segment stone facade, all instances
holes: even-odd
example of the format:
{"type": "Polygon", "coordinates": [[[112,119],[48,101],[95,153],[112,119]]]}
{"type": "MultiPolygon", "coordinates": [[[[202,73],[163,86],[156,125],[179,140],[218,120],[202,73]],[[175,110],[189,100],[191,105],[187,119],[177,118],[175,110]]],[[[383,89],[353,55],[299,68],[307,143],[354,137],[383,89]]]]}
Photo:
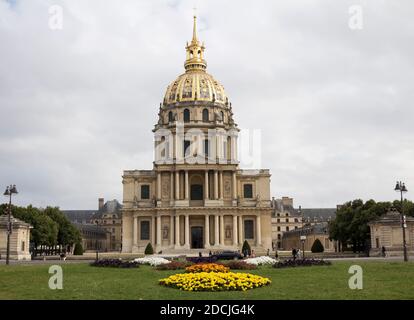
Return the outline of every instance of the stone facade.
{"type": "Polygon", "coordinates": [[[311,251],[312,246],[316,239],[319,239],[322,244],[324,248],[324,252],[336,252],[338,247],[336,242],[329,239],[328,227],[327,223],[320,223],[307,226],[283,233],[282,242],[282,247],[286,250],[291,250],[294,248],[302,250],[303,246],[301,240],[301,236],[307,236],[304,245],[304,251],[311,251]]]}
{"type": "MultiPolygon", "coordinates": [[[[371,248],[370,255],[380,255],[382,247],[384,246],[388,255],[403,255],[403,233],[400,213],[394,210],[390,210],[388,213],[380,218],[369,223],[371,239],[371,248]]],[[[406,216],[406,226],[405,230],[406,238],[406,242],[408,253],[412,253],[414,250],[414,218],[406,216]]]]}
{"type": "MultiPolygon", "coordinates": [[[[30,241],[30,229],[32,229],[31,225],[16,218],[11,217],[12,227],[12,232],[10,236],[10,256],[9,256],[11,260],[31,260],[31,256],[29,251],[30,241]]],[[[0,255],[1,259],[6,259],[7,247],[8,215],[0,215],[0,255]]]]}
{"type": "Polygon", "coordinates": [[[148,243],[152,244],[156,251],[171,252],[193,249],[240,249],[245,238],[258,251],[264,251],[272,248],[271,228],[270,173],[268,169],[250,170],[239,169],[237,142],[239,129],[233,118],[232,107],[222,86],[210,75],[205,71],[207,65],[204,59],[204,45],[197,40],[196,19],[194,19],[193,39],[187,46],[186,72],[171,83],[160,106],[157,123],[154,128],[155,147],[155,158],[153,170],[125,170],[123,174],[123,189],[122,252],[143,252],[148,243]]]}

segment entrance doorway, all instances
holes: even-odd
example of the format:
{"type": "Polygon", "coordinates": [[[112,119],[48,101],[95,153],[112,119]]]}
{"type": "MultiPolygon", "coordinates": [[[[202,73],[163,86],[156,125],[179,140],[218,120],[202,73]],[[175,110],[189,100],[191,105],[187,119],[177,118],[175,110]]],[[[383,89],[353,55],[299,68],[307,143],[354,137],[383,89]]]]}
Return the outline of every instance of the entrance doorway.
{"type": "Polygon", "coordinates": [[[191,248],[204,248],[203,237],[203,227],[196,226],[198,227],[191,227],[191,248]]]}

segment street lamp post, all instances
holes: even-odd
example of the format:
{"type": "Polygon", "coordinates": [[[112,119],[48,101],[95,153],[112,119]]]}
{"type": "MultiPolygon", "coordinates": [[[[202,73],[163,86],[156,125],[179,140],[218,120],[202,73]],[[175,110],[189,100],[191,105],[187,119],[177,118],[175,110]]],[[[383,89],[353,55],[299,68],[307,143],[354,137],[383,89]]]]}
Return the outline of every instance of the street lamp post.
{"type": "Polygon", "coordinates": [[[96,240],[95,238],[96,242],[95,244],[96,250],[96,262],[98,262],[99,258],[98,253],[99,255],[98,250],[98,240],[99,226],[99,222],[98,220],[94,221],[96,222],[96,240]]]}
{"type": "Polygon", "coordinates": [[[404,261],[408,261],[407,249],[406,240],[405,227],[406,229],[405,221],[405,217],[403,213],[403,193],[407,192],[408,191],[404,183],[400,181],[397,181],[394,191],[400,192],[401,198],[401,209],[400,213],[401,217],[401,224],[403,235],[403,247],[404,257],[404,261]]]}
{"type": "Polygon", "coordinates": [[[300,205],[299,208],[299,213],[301,216],[302,223],[301,234],[300,239],[302,243],[302,251],[303,259],[305,259],[305,245],[306,235],[304,235],[304,230],[303,215],[302,210],[300,205]]]}
{"type": "Polygon", "coordinates": [[[5,192],[4,193],[5,196],[9,196],[8,218],[7,235],[7,246],[6,261],[6,265],[10,264],[9,263],[10,255],[10,236],[12,232],[11,210],[11,204],[12,194],[16,194],[18,193],[15,185],[11,185],[7,187],[5,192]]]}

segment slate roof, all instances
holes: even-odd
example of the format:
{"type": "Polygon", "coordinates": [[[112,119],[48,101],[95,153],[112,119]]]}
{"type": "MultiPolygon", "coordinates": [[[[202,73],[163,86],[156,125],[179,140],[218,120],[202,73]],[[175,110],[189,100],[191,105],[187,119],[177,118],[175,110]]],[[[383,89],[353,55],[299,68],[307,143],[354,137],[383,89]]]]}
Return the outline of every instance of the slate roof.
{"type": "Polygon", "coordinates": [[[73,223],[77,223],[86,224],[90,222],[93,216],[97,211],[98,210],[62,210],[62,213],[73,223]]]}

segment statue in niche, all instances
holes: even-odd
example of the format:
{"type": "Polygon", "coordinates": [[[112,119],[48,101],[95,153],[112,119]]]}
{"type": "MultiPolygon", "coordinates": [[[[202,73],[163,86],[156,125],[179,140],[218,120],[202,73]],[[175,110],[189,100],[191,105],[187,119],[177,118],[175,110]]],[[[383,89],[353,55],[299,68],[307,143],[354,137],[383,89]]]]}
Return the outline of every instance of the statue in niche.
{"type": "Polygon", "coordinates": [[[168,240],[169,236],[169,227],[165,225],[163,228],[162,237],[163,240],[168,240]]]}
{"type": "Polygon", "coordinates": [[[232,231],[231,226],[226,226],[225,229],[225,238],[227,239],[231,239],[232,237],[232,231]]]}

